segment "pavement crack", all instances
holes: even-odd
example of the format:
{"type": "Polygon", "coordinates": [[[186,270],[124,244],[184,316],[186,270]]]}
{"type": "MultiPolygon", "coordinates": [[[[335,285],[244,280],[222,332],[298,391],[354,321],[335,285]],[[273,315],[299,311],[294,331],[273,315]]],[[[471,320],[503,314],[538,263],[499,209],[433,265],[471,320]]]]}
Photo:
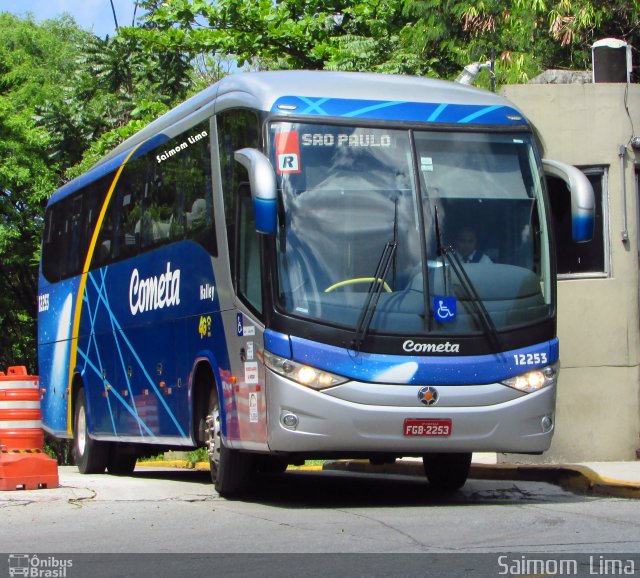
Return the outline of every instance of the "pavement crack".
{"type": "Polygon", "coordinates": [[[4,503],[0,503],[0,510],[5,509],[10,507],[21,506],[23,507],[28,506],[32,504],[37,503],[35,500],[11,500],[10,502],[4,503]]]}
{"type": "Polygon", "coordinates": [[[370,516],[353,512],[346,510],[336,509],[336,511],[358,518],[374,522],[385,528],[386,528],[406,538],[414,545],[419,547],[423,551],[430,551],[432,547],[418,540],[410,534],[392,525],[370,516]]]}

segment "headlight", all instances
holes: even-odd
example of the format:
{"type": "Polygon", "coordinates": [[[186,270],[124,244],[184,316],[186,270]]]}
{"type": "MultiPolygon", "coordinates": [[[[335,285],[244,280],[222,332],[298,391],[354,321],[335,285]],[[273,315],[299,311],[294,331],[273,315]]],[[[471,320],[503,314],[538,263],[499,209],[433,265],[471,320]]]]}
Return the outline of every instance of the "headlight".
{"type": "Polygon", "coordinates": [[[275,355],[265,351],[264,356],[265,365],[276,373],[307,387],[319,390],[335,386],[348,381],[346,378],[306,365],[284,358],[275,355]]]}
{"type": "Polygon", "coordinates": [[[555,384],[557,380],[559,365],[556,363],[515,377],[504,380],[500,383],[526,393],[531,393],[555,384]]]}

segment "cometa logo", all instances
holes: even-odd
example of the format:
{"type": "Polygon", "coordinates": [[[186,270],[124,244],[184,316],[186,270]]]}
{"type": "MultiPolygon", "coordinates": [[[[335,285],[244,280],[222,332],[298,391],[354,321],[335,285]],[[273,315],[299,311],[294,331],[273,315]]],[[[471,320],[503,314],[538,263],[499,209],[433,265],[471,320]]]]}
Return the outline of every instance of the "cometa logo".
{"type": "Polygon", "coordinates": [[[444,342],[446,343],[417,343],[412,340],[406,340],[403,344],[403,350],[407,352],[418,353],[459,353],[460,349],[460,345],[457,343],[444,342]]]}
{"type": "Polygon", "coordinates": [[[139,271],[135,268],[131,274],[129,293],[129,300],[130,310],[132,315],[173,306],[180,304],[180,268],[172,272],[170,262],[167,262],[166,272],[158,276],[151,277],[144,279],[140,279],[139,271]]]}

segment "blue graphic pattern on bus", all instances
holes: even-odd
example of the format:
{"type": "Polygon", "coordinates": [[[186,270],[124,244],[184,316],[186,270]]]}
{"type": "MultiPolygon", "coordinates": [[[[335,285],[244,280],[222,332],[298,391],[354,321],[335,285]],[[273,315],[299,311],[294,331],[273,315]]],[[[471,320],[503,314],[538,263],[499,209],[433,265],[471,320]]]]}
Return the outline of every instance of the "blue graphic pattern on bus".
{"type": "Polygon", "coordinates": [[[178,433],[182,438],[186,435],[164,398],[159,388],[151,377],[147,368],[131,342],[127,337],[110,304],[106,284],[109,268],[105,268],[89,275],[89,280],[91,287],[87,286],[84,298],[84,304],[91,326],[85,349],[78,347],[78,352],[85,364],[79,363],[81,376],[85,379],[90,378],[88,374],[93,373],[93,380],[102,380],[107,393],[106,398],[113,433],[118,431],[111,401],[112,397],[130,414],[135,421],[140,435],[156,436],[140,416],[136,402],[136,396],[133,391],[125,360],[125,352],[131,355],[135,364],[135,370],[141,372],[144,377],[143,383],[149,387],[175,427],[178,433]],[[131,402],[118,392],[111,380],[103,376],[101,369],[104,365],[101,358],[101,353],[95,329],[95,321],[101,316],[106,316],[112,327],[113,342],[117,352],[116,366],[120,368],[126,387],[131,402]]]}
{"type": "MultiPolygon", "coordinates": [[[[75,371],[82,377],[89,407],[88,417],[92,432],[99,437],[134,438],[150,442],[168,438],[188,444],[191,437],[188,382],[193,357],[187,358],[186,351],[199,351],[199,357],[208,357],[217,373],[218,384],[224,381],[221,372],[227,372],[230,365],[216,291],[203,292],[202,287],[216,287],[209,254],[197,244],[188,241],[142,255],[135,261],[125,261],[89,272],[83,298],[75,371]],[[143,283],[148,288],[155,279],[165,287],[151,298],[142,293],[143,283]],[[211,329],[204,335],[199,330],[200,317],[205,313],[211,329]],[[167,284],[171,278],[179,282],[175,295],[167,284]]],[[[47,392],[43,399],[43,418],[46,428],[60,435],[67,431],[67,370],[70,359],[72,318],[79,283],[77,279],[41,287],[41,291],[51,291],[51,310],[57,314],[40,316],[41,383],[47,392]]],[[[221,407],[225,432],[225,412],[235,406],[232,399],[221,407]]]]}
{"type": "Polygon", "coordinates": [[[272,108],[272,112],[280,114],[301,115],[410,122],[426,122],[456,124],[510,125],[522,126],[526,124],[525,118],[516,109],[505,106],[490,106],[463,104],[421,103],[401,101],[386,101],[316,98],[300,96],[287,96],[277,99],[272,108]]]}

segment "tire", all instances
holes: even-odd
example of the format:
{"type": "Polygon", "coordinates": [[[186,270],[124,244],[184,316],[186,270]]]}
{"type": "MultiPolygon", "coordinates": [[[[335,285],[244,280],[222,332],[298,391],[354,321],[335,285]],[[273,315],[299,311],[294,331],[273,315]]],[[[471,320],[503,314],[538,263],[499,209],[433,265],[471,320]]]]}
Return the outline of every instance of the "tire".
{"type": "Polygon", "coordinates": [[[455,492],[464,486],[468,477],[471,463],[471,453],[451,453],[449,454],[428,454],[423,457],[423,464],[426,475],[430,485],[438,491],[445,492],[455,492]]]}
{"type": "Polygon", "coordinates": [[[211,477],[217,492],[224,497],[233,497],[238,496],[245,492],[251,481],[254,470],[254,461],[252,455],[228,448],[223,444],[221,432],[221,417],[220,408],[216,391],[212,390],[210,394],[207,417],[206,438],[206,444],[211,470],[211,477]]]}
{"type": "Polygon", "coordinates": [[[89,434],[87,420],[87,405],[85,392],[82,387],[78,392],[76,398],[74,416],[73,453],[76,464],[81,474],[90,474],[103,473],[107,465],[109,454],[109,445],[104,442],[100,442],[92,439],[89,434]]]}
{"type": "Polygon", "coordinates": [[[118,444],[112,444],[109,454],[107,465],[108,473],[114,475],[126,475],[130,474],[134,471],[137,460],[137,456],[132,453],[124,451],[118,444]]]}

